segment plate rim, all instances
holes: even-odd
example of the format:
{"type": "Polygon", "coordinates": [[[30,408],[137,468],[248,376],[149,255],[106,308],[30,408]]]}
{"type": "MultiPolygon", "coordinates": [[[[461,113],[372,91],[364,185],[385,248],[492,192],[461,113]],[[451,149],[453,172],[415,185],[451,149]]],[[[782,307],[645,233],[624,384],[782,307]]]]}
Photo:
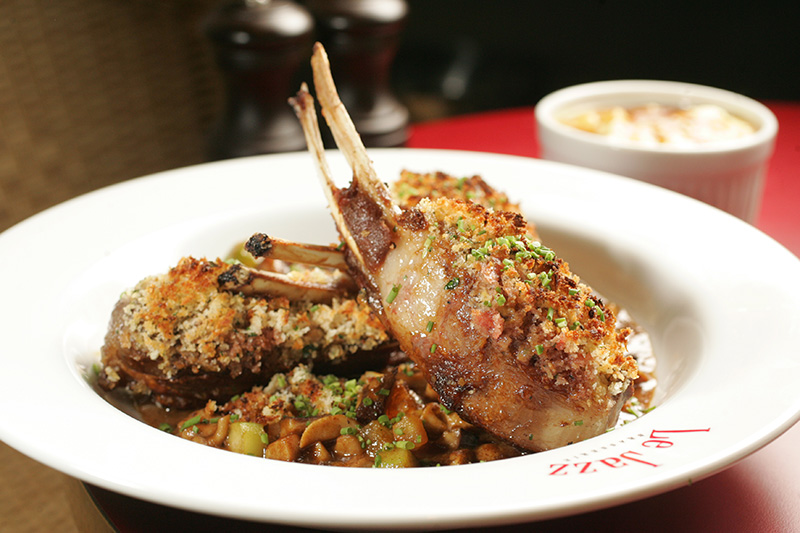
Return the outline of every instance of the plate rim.
{"type": "MultiPolygon", "coordinates": [[[[103,196],[123,194],[130,188],[154,188],[158,182],[184,180],[187,173],[206,172],[263,164],[268,165],[278,160],[291,161],[308,158],[307,153],[297,153],[255,157],[197,165],[153,174],[93,191],[48,209],[11,227],[0,235],[0,250],[32,229],[84,204],[102,200],[103,196]]],[[[531,511],[522,507],[515,509],[499,509],[494,512],[477,509],[465,513],[464,509],[441,516],[441,523],[447,526],[508,523],[512,521],[551,518],[623,503],[671,489],[687,482],[675,471],[672,476],[652,481],[644,493],[640,484],[630,482],[614,494],[596,495],[576,507],[564,502],[548,511],[544,510],[531,511]]],[[[521,157],[481,152],[466,152],[454,150],[420,149],[381,149],[369,151],[373,160],[413,157],[417,154],[449,160],[453,158],[488,159],[489,163],[502,160],[509,164],[532,165],[541,169],[609,181],[625,188],[638,187],[695,209],[705,210],[715,220],[725,219],[728,215],[695,201],[664,190],[653,191],[657,187],[609,174],[562,164],[521,157]]],[[[800,408],[793,406],[779,417],[773,417],[768,427],[762,426],[758,436],[740,446],[736,453],[717,458],[702,468],[695,467],[692,471],[703,478],[732,464],[763,446],[790,428],[800,417],[800,408]]],[[[79,478],[102,487],[146,500],[198,512],[197,506],[187,501],[164,502],[153,499],[139,487],[107,479],[97,473],[60,464],[57,455],[48,455],[37,449],[34,459],[79,478]]],[[[297,521],[284,517],[247,516],[250,520],[271,521],[311,526],[329,525],[332,517],[340,527],[372,528],[379,527],[417,527],[426,523],[419,517],[391,517],[388,523],[375,522],[375,516],[349,517],[335,514],[331,516],[306,516],[297,521]]],[[[760,242],[777,253],[782,249],[797,262],[793,254],[769,237],[751,228],[760,242]]],[[[5,442],[18,449],[24,447],[23,439],[16,439],[5,423],[0,422],[0,434],[5,442]]],[[[731,218],[725,221],[744,231],[745,222],[740,225],[731,218]]],[[[211,513],[232,516],[222,509],[215,509],[211,513]]],[[[241,463],[240,458],[231,458],[226,463],[241,463]]],[[[395,473],[389,476],[404,478],[407,474],[395,473]]],[[[7,399],[0,392],[0,405],[7,399]]],[[[471,465],[467,468],[481,469],[481,465],[471,465]]],[[[148,231],[134,238],[145,238],[148,231]]],[[[0,369],[5,365],[0,355],[0,369]]],[[[286,468],[282,464],[277,470],[281,471],[286,468]]]]}

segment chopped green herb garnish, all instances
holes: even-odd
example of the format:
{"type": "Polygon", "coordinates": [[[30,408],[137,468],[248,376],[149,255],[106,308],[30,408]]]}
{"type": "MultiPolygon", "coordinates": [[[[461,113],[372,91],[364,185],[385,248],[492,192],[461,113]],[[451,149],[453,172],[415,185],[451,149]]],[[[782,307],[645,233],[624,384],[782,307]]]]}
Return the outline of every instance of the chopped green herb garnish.
{"type": "Polygon", "coordinates": [[[390,304],[394,301],[398,294],[401,287],[401,285],[399,284],[395,284],[389,293],[386,298],[386,303],[390,304]]]}
{"type": "Polygon", "coordinates": [[[193,417],[192,417],[183,423],[180,429],[182,431],[183,431],[195,425],[200,422],[201,418],[202,418],[201,415],[197,415],[193,417]]]}
{"type": "Polygon", "coordinates": [[[461,280],[457,277],[453,278],[447,282],[444,288],[447,290],[452,290],[459,286],[461,280]]]}
{"type": "Polygon", "coordinates": [[[562,328],[567,326],[567,319],[565,318],[561,317],[555,319],[554,322],[558,327],[562,327],[562,328]]]}
{"type": "Polygon", "coordinates": [[[426,331],[429,332],[431,332],[433,328],[434,324],[434,322],[433,321],[429,321],[426,327],[426,331]]]}
{"type": "Polygon", "coordinates": [[[423,251],[422,256],[424,259],[431,250],[431,247],[434,240],[435,240],[435,236],[433,235],[429,235],[426,240],[424,244],[424,248],[423,251]]]}
{"type": "Polygon", "coordinates": [[[434,343],[435,344],[432,344],[430,349],[430,353],[435,353],[437,349],[438,345],[434,343]]]}

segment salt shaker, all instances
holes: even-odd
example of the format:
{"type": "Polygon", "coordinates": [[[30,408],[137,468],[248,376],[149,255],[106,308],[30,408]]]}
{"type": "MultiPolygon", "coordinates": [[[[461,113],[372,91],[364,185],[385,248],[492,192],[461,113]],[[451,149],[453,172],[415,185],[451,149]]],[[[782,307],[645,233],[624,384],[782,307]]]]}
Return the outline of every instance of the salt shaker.
{"type": "Polygon", "coordinates": [[[306,0],[305,4],[315,18],[318,39],[323,43],[330,58],[334,78],[339,94],[366,146],[377,147],[392,147],[404,144],[408,136],[409,111],[395,96],[390,89],[391,69],[399,43],[399,38],[408,13],[408,6],[405,0],[306,0]]]}
{"type": "Polygon", "coordinates": [[[210,133],[208,156],[213,160],[268,153],[302,150],[306,147],[302,130],[287,101],[293,94],[294,77],[300,66],[310,58],[314,20],[306,8],[293,2],[282,0],[237,0],[222,3],[205,21],[204,31],[214,47],[217,63],[223,75],[226,94],[225,106],[219,120],[210,133]]]}

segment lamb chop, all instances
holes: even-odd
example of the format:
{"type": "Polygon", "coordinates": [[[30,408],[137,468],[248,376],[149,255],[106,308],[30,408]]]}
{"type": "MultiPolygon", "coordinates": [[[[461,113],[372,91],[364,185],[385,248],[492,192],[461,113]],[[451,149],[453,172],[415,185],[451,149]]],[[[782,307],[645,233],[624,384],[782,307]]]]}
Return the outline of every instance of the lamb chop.
{"type": "Polygon", "coordinates": [[[367,293],[369,302],[400,347],[421,370],[445,406],[469,421],[521,448],[536,451],[552,449],[601,434],[614,425],[638,375],[634,359],[624,354],[627,330],[616,330],[614,313],[552,251],[529,237],[528,224],[519,213],[492,211],[475,204],[447,198],[422,198],[414,208],[403,209],[393,200],[387,187],[377,176],[365,148],[337,93],[323,46],[315,44],[312,62],[315,90],[336,143],[354,173],[350,187],[341,190],[334,184],[323,148],[314,102],[305,84],[291,102],[301,122],[335,222],[346,246],[345,255],[352,276],[367,293]]]}
{"type": "MultiPolygon", "coordinates": [[[[352,364],[361,358],[379,360],[393,349],[393,343],[366,303],[355,294],[351,280],[337,271],[306,269],[284,274],[254,269],[218,260],[184,258],[166,274],[146,278],[122,295],[115,307],[101,353],[103,365],[97,382],[105,390],[124,389],[136,396],[154,400],[164,406],[186,408],[205,404],[210,399],[226,399],[301,363],[319,363],[322,367],[352,364]]],[[[274,242],[263,234],[251,238],[253,250],[264,255],[269,241],[269,255],[274,258],[335,267],[343,263],[341,252],[323,247],[288,245],[280,241],[274,242]]]]}

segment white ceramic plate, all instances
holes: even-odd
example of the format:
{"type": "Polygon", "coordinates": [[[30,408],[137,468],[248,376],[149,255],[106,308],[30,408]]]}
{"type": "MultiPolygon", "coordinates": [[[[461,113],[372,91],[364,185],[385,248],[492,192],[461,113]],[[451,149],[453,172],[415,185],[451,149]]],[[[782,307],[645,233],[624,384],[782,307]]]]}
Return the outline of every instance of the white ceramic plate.
{"type": "MultiPolygon", "coordinates": [[[[260,521],[333,528],[429,528],[486,525],[555,517],[631,501],[684,485],[717,472],[768,443],[792,425],[800,414],[798,326],[800,322],[800,261],[769,238],[739,220],[693,200],[638,182],[583,169],[529,159],[476,153],[416,150],[375,150],[371,152],[381,177],[391,181],[404,169],[480,175],[521,203],[548,243],[591,285],[625,307],[651,332],[659,363],[658,408],[636,421],[594,439],[549,452],[496,462],[454,467],[400,470],[350,469],[275,462],[204,447],[158,431],[123,414],[97,396],[83,378],[83,369],[97,361],[110,312],[120,292],[146,275],[163,272],[184,255],[217,256],[256,231],[319,243],[337,240],[309,155],[303,153],[242,159],[177,170],[130,181],[77,198],[31,218],[0,235],[0,340],[0,439],[42,463],[99,486],[131,496],[189,510],[260,521]]],[[[342,160],[334,155],[333,170],[346,182],[350,175],[342,160]]]]}

